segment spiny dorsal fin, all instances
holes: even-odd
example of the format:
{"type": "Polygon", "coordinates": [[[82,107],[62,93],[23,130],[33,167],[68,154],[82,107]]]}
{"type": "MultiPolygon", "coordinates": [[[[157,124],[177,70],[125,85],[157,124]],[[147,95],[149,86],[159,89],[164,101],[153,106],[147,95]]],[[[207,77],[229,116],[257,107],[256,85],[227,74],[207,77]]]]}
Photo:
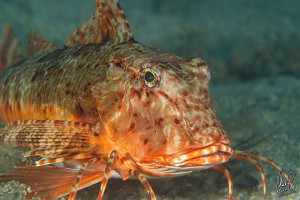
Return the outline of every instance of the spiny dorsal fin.
{"type": "Polygon", "coordinates": [[[96,10],[88,21],[86,22],[73,33],[69,38],[65,45],[67,46],[71,46],[83,44],[99,43],[104,42],[109,42],[115,44],[119,43],[126,42],[132,39],[132,34],[127,20],[117,0],[96,0],[96,5],[97,9],[96,10]]]}
{"type": "Polygon", "coordinates": [[[30,33],[28,36],[28,56],[37,55],[37,54],[46,53],[50,52],[56,49],[56,47],[52,44],[46,41],[43,37],[30,33]]]}
{"type": "Polygon", "coordinates": [[[14,32],[9,24],[4,24],[3,28],[3,32],[1,36],[0,37],[0,72],[10,65],[16,60],[18,51],[19,49],[19,42],[17,38],[15,36],[14,32]]]}

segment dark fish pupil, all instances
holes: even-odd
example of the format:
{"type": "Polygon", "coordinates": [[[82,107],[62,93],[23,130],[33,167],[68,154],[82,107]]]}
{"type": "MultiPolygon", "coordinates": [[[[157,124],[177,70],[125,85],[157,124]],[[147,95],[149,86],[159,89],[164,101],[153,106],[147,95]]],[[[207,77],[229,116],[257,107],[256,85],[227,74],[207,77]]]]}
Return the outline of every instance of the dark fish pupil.
{"type": "Polygon", "coordinates": [[[153,74],[154,73],[148,72],[146,72],[145,75],[145,80],[148,82],[152,82],[155,78],[153,74]]]}

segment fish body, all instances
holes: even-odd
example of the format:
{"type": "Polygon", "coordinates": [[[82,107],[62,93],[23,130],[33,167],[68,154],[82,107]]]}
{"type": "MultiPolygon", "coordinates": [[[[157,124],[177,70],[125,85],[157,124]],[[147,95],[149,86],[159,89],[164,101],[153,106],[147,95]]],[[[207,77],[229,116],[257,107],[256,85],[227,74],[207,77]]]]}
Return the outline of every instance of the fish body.
{"type": "MultiPolygon", "coordinates": [[[[96,0],[97,9],[92,17],[71,35],[64,48],[56,48],[38,37],[33,37],[31,43],[34,55],[23,59],[6,68],[0,76],[0,110],[0,119],[6,124],[0,131],[0,140],[14,146],[31,148],[23,155],[27,157],[40,156],[35,166],[20,167],[15,173],[3,173],[1,180],[15,179],[30,184],[41,198],[52,199],[70,193],[69,199],[74,199],[77,189],[102,181],[98,199],[102,198],[109,176],[117,174],[125,180],[132,176],[137,177],[142,183],[152,199],[156,199],[154,193],[145,177],[155,177],[174,176],[210,168],[223,172],[229,181],[229,200],[232,194],[232,183],[229,172],[221,164],[226,162],[231,158],[243,159],[252,162],[253,158],[262,159],[263,157],[232,150],[228,136],[218,119],[209,94],[208,85],[210,77],[209,69],[204,60],[200,58],[184,58],[142,45],[134,40],[128,24],[118,2],[96,0]],[[63,175],[64,179],[58,182],[63,175]]],[[[270,165],[277,166],[270,161],[267,161],[270,165]]]]}
{"type": "Polygon", "coordinates": [[[191,148],[210,145],[217,141],[226,144],[230,143],[216,116],[209,97],[207,85],[209,74],[208,68],[203,60],[197,58],[185,59],[162,52],[156,49],[151,49],[133,41],[125,44],[112,45],[106,44],[91,44],[59,49],[49,53],[25,59],[8,68],[0,77],[0,108],[6,111],[1,114],[1,119],[6,123],[21,120],[57,120],[72,121],[101,126],[106,134],[111,134],[110,138],[115,142],[136,138],[139,133],[144,136],[133,146],[145,146],[145,152],[135,150],[129,154],[134,155],[138,152],[148,156],[152,153],[160,154],[163,148],[167,155],[175,152],[185,145],[191,148]],[[160,85],[154,90],[144,86],[139,74],[146,67],[155,69],[160,76],[160,85]],[[204,141],[199,130],[206,130],[209,137],[204,141]],[[108,127],[114,129],[114,133],[108,133],[108,127]],[[191,117],[189,109],[193,109],[195,113],[191,117]],[[149,123],[141,123],[141,120],[147,120],[149,123]],[[183,93],[178,96],[173,96],[178,93],[183,93]],[[187,134],[180,134],[185,130],[187,134]],[[120,136],[115,134],[120,131],[120,136]],[[176,140],[173,138],[178,135],[176,140]]]}

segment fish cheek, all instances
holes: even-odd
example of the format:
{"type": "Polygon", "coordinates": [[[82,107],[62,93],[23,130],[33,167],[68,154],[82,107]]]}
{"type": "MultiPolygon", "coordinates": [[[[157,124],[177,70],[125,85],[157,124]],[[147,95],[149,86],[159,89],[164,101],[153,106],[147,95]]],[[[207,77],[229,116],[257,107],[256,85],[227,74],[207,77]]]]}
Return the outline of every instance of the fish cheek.
{"type": "MultiPolygon", "coordinates": [[[[157,150],[157,145],[158,141],[155,135],[159,133],[153,125],[149,125],[149,121],[138,117],[134,117],[134,113],[128,113],[128,115],[123,115],[114,123],[112,127],[115,144],[119,147],[119,149],[125,153],[129,153],[133,157],[139,161],[143,160],[143,159],[149,155],[157,153],[156,148],[157,150]]],[[[141,114],[136,114],[139,115],[141,114]]]]}
{"type": "Polygon", "coordinates": [[[111,139],[113,139],[118,148],[125,153],[128,153],[136,159],[139,160],[152,153],[156,150],[158,141],[156,136],[162,132],[157,129],[163,125],[163,119],[159,118],[155,120],[156,119],[150,109],[150,104],[145,107],[145,103],[150,101],[146,96],[146,92],[139,88],[139,83],[132,83],[130,90],[129,89],[126,96],[123,100],[122,108],[120,108],[118,117],[111,123],[111,131],[109,134],[111,139]]]}
{"type": "Polygon", "coordinates": [[[114,73],[108,73],[104,80],[102,80],[96,84],[91,88],[95,103],[100,116],[103,123],[110,123],[116,120],[120,114],[123,106],[128,80],[130,80],[130,76],[124,71],[115,71],[111,71],[114,73]]]}

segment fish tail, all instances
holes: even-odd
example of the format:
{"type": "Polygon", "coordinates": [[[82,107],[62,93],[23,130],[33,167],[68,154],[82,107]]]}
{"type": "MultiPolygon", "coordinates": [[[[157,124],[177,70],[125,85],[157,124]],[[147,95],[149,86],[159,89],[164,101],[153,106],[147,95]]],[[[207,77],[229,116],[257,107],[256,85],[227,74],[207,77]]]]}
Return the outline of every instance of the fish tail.
{"type": "Polygon", "coordinates": [[[0,72],[2,72],[7,66],[11,65],[14,60],[16,59],[17,51],[19,47],[19,41],[15,36],[14,32],[9,24],[4,24],[2,33],[0,37],[0,72]]]}
{"type": "MultiPolygon", "coordinates": [[[[70,193],[75,178],[78,173],[78,169],[62,168],[50,166],[23,166],[21,167],[17,167],[17,171],[0,173],[0,182],[7,182],[13,180],[29,185],[32,192],[27,194],[26,198],[39,197],[46,200],[58,198],[66,195],[70,193]]],[[[81,189],[93,184],[102,180],[103,172],[92,170],[86,170],[80,182],[78,189],[81,189]]]]}

